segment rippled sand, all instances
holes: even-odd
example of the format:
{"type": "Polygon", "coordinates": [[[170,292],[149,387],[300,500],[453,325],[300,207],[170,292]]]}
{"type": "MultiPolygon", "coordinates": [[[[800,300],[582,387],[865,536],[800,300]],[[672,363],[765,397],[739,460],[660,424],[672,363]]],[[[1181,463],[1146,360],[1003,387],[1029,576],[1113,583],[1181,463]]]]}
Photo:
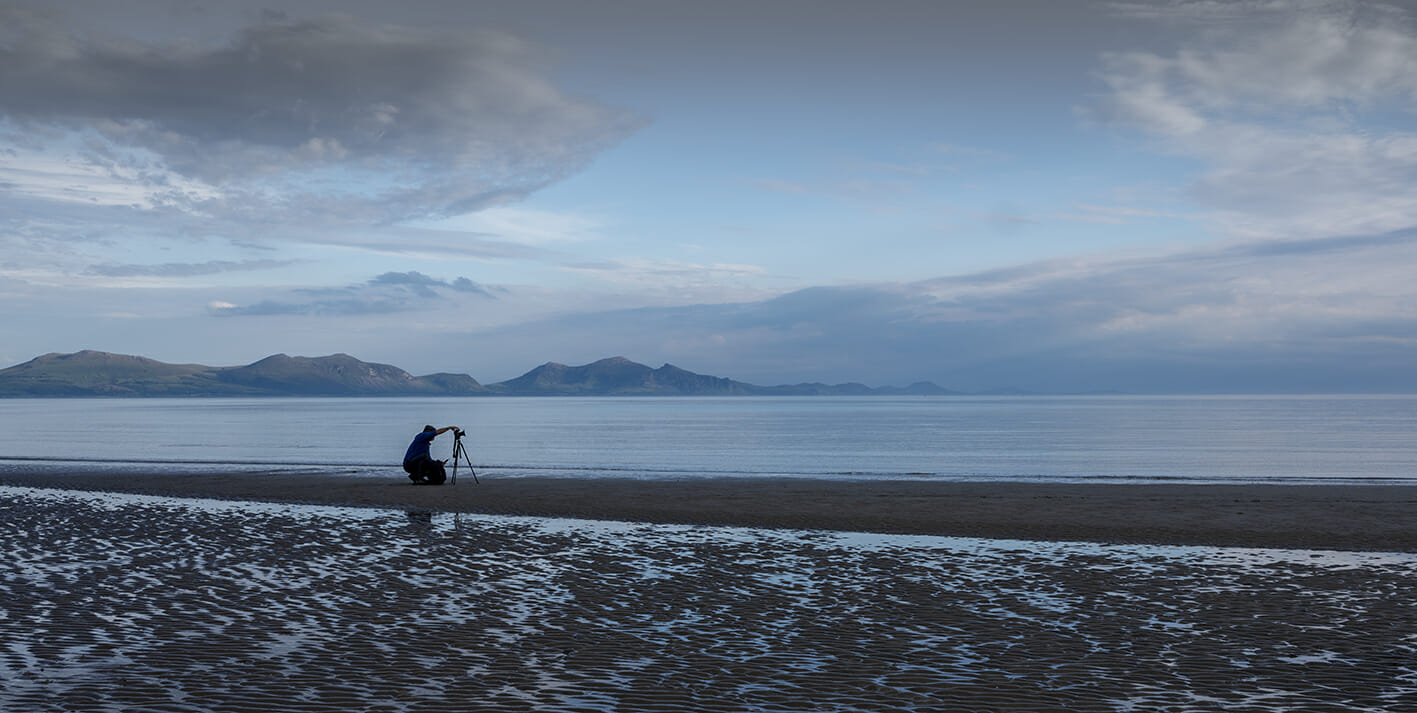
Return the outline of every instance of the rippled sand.
{"type": "Polygon", "coordinates": [[[1417,555],[1182,547],[1121,546],[612,523],[173,499],[0,487],[0,573],[0,711],[917,711],[921,710],[1232,711],[1417,711],[1417,555]]]}

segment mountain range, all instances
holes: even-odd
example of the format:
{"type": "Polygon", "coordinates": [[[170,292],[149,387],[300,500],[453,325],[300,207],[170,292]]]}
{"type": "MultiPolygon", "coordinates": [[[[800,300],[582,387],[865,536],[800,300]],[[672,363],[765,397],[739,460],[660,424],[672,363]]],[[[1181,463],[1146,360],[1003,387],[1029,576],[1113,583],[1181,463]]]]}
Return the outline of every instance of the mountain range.
{"type": "Polygon", "coordinates": [[[667,364],[656,369],[617,356],[577,367],[548,362],[510,380],[484,385],[469,375],[445,373],[416,376],[391,365],[365,362],[345,354],[311,358],[276,354],[244,366],[214,367],[195,364],[170,364],[142,357],[87,350],[69,354],[50,353],[0,371],[0,397],[98,397],[332,396],[661,395],[943,395],[956,394],[926,381],[906,387],[874,388],[855,383],[833,385],[809,383],[763,387],[726,378],[698,374],[667,364]]]}

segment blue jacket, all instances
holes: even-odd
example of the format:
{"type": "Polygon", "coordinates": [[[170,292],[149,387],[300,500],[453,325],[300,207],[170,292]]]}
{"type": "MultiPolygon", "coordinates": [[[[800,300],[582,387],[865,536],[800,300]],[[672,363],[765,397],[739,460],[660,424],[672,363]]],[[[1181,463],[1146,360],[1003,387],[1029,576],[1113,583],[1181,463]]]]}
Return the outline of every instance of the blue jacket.
{"type": "Polygon", "coordinates": [[[408,448],[404,457],[405,463],[420,457],[425,458],[431,458],[430,451],[430,444],[437,435],[436,431],[423,431],[416,435],[408,448]]]}

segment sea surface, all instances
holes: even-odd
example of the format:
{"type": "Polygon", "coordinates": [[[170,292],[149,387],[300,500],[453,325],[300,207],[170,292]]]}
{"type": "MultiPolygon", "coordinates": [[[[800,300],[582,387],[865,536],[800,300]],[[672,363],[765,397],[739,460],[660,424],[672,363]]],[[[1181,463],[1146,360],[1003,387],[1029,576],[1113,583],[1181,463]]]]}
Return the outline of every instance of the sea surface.
{"type": "MultiPolygon", "coordinates": [[[[0,469],[308,470],[384,477],[394,472],[411,437],[426,424],[463,426],[467,460],[481,477],[623,477],[665,479],[708,477],[785,477],[1128,482],[1254,482],[1417,483],[1417,395],[1390,396],[768,397],[680,398],[648,397],[97,399],[0,399],[0,469]]],[[[434,457],[450,458],[454,440],[450,432],[434,442],[434,457]]]]}

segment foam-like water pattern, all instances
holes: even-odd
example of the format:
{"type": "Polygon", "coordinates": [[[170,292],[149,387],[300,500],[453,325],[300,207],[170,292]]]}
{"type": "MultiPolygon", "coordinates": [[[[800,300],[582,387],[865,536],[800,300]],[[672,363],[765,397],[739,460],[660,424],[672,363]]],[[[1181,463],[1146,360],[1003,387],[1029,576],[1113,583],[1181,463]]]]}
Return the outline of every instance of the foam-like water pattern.
{"type": "Polygon", "coordinates": [[[1094,545],[602,523],[203,501],[0,488],[0,711],[87,711],[756,711],[1068,710],[1073,711],[1417,711],[1417,555],[1094,545]]]}

